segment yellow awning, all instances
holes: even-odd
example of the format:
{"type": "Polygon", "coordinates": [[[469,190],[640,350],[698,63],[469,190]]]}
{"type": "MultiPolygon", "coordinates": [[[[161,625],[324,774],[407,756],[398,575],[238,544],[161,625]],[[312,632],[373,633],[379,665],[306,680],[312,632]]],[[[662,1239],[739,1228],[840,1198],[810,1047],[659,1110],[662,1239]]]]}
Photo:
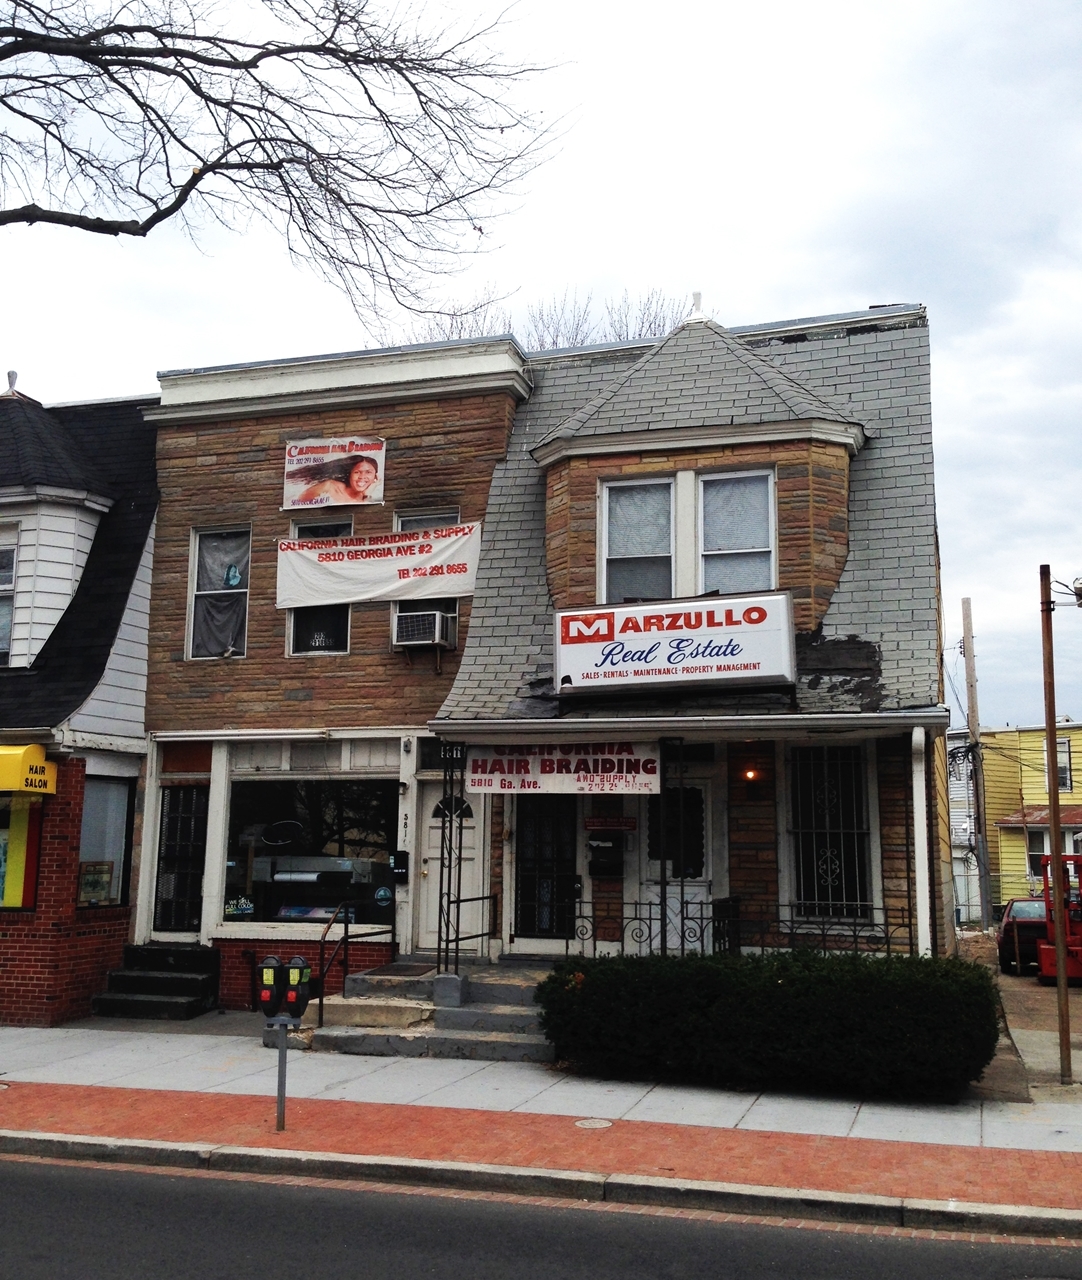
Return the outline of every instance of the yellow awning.
{"type": "Polygon", "coordinates": [[[56,764],[46,760],[44,747],[39,744],[29,744],[24,746],[0,746],[0,792],[56,794],[56,764]]]}

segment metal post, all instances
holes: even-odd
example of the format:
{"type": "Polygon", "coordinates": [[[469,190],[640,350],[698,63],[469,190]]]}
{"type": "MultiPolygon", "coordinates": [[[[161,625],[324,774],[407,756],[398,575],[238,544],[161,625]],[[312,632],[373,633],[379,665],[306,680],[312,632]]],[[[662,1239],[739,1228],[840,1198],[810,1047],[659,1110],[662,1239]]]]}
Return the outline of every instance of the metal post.
{"type": "Polygon", "coordinates": [[[1048,788],[1055,948],[1056,952],[1057,990],[1061,1085],[1073,1084],[1068,993],[1066,924],[1066,905],[1064,891],[1062,841],[1060,819],[1052,617],[1050,565],[1040,565],[1042,641],[1046,739],[1046,765],[1048,788]]]}
{"type": "Polygon", "coordinates": [[[659,889],[660,905],[659,916],[660,938],[660,952],[662,956],[667,956],[667,901],[668,893],[667,860],[669,851],[668,828],[668,812],[666,798],[668,779],[668,755],[667,744],[663,739],[659,744],[661,760],[661,787],[659,799],[659,834],[660,882],[659,889]]]}
{"type": "Polygon", "coordinates": [[[286,1090],[288,1039],[288,1032],[285,1020],[278,1022],[278,1067],[277,1090],[277,1119],[276,1128],[279,1133],[285,1130],[286,1090]]]}
{"type": "Polygon", "coordinates": [[[971,602],[969,598],[962,599],[963,626],[963,641],[967,691],[967,723],[971,749],[971,760],[974,792],[975,843],[978,872],[981,924],[982,930],[988,930],[992,923],[990,874],[985,826],[986,807],[977,692],[977,683],[972,623],[971,602]]]}

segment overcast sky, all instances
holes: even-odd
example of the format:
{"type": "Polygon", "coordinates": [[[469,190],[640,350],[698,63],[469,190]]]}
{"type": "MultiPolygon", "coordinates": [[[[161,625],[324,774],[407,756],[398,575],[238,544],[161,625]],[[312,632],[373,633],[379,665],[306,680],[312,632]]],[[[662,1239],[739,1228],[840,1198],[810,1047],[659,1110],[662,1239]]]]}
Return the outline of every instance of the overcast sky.
{"type": "MultiPolygon", "coordinates": [[[[512,309],[566,288],[596,297],[659,288],[677,296],[701,289],[707,312],[732,325],[858,309],[874,303],[923,302],[930,311],[937,484],[948,668],[965,698],[958,651],[961,596],[973,597],[982,721],[1036,724],[1043,717],[1037,596],[1040,561],[1067,582],[1082,574],[1081,459],[1075,451],[1082,404],[1082,5],[1065,0],[947,0],[899,5],[781,0],[754,6],[725,0],[664,6],[628,0],[520,0],[501,41],[510,57],[557,65],[523,90],[523,99],[562,129],[553,157],[529,179],[511,213],[485,230],[490,250],[450,290],[465,298],[489,286],[513,294],[512,309]]],[[[168,225],[145,242],[115,243],[48,226],[1,230],[5,367],[19,370],[19,389],[48,402],[154,391],[156,370],[369,346],[371,337],[341,295],[292,263],[269,231],[208,232],[197,246],[168,225]]],[[[1055,617],[1060,712],[1082,718],[1082,613],[1067,602],[1055,617]]],[[[444,0],[441,11],[482,12],[489,0],[444,0]]]]}

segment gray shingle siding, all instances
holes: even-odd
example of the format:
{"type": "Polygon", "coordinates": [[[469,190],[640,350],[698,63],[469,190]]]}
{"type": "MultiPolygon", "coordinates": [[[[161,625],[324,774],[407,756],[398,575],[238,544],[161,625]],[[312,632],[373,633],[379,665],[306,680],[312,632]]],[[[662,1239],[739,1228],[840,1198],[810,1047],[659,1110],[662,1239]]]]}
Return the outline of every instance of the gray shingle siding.
{"type": "MultiPolygon", "coordinates": [[[[924,315],[909,309],[883,315],[877,328],[868,328],[869,314],[837,318],[851,323],[824,328],[809,321],[805,341],[790,341],[766,328],[738,331],[762,385],[763,364],[774,366],[783,377],[767,379],[790,399],[792,412],[861,423],[869,427],[867,443],[851,463],[848,559],[822,626],[825,640],[855,636],[878,647],[882,676],[874,699],[882,711],[935,705],[938,691],[938,584],[931,437],[928,330],[924,315]]],[[[545,574],[545,478],[529,452],[544,440],[586,431],[636,430],[665,420],[665,425],[709,420],[712,385],[688,409],[686,370],[698,379],[696,360],[672,337],[659,345],[530,357],[535,390],[517,414],[507,459],[495,469],[469,633],[460,671],[440,714],[449,719],[525,718],[557,714],[552,695],[551,604],[545,574]],[[619,398],[630,382],[648,394],[624,405],[619,398]],[[683,413],[671,412],[678,399],[683,413]]],[[[798,706],[807,712],[868,710],[867,681],[845,676],[799,682],[798,706]]]]}

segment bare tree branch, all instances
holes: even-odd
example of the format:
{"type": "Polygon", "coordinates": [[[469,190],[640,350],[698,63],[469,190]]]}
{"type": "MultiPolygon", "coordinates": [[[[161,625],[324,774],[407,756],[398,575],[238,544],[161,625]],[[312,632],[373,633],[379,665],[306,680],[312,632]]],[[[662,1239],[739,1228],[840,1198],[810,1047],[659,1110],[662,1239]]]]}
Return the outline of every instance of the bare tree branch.
{"type": "Polygon", "coordinates": [[[290,252],[344,287],[357,307],[373,310],[388,293],[399,305],[426,312],[425,280],[456,269],[463,253],[475,250],[502,197],[538,162],[547,136],[510,98],[530,69],[506,64],[488,49],[497,25],[459,32],[425,28],[422,11],[390,8],[390,0],[236,0],[224,16],[208,0],[56,0],[0,0],[0,225],[48,223],[103,235],[141,237],[173,217],[195,230],[207,216],[233,226],[256,214],[283,230],[290,252]]]}

